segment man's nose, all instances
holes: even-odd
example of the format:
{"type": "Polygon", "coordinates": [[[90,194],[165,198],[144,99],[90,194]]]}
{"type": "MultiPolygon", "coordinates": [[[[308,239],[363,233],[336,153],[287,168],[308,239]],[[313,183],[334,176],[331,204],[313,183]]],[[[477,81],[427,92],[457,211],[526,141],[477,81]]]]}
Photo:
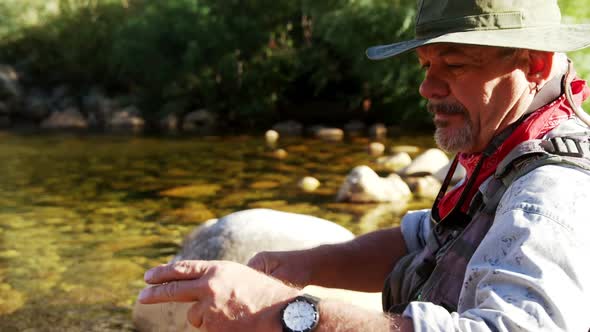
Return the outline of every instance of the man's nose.
{"type": "Polygon", "coordinates": [[[449,95],[449,88],[447,84],[444,80],[440,79],[435,75],[428,72],[425,77],[420,86],[419,93],[425,98],[429,100],[436,99],[443,99],[449,95]]]}

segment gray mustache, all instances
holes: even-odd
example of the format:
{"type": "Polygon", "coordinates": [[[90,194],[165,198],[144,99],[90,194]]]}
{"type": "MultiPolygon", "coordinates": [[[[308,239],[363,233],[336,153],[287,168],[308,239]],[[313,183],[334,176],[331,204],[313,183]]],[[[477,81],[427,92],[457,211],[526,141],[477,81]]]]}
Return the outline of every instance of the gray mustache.
{"type": "Polygon", "coordinates": [[[433,104],[429,103],[427,106],[428,111],[433,114],[435,113],[452,114],[465,114],[467,113],[465,108],[460,105],[454,104],[433,104]]]}

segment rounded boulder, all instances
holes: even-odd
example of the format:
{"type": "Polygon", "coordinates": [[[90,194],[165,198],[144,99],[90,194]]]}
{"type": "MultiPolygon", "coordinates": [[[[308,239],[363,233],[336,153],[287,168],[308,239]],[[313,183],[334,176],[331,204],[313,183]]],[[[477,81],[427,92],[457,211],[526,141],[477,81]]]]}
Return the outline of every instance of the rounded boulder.
{"type": "MultiPolygon", "coordinates": [[[[256,252],[274,250],[291,250],[311,248],[322,244],[335,243],[351,240],[354,236],[351,232],[336,224],[326,220],[306,215],[282,212],[266,209],[253,209],[233,213],[219,219],[212,219],[196,229],[187,237],[179,253],[174,257],[173,261],[184,260],[230,260],[245,264],[256,252]]],[[[133,313],[133,319],[136,329],[141,332],[170,331],[186,332],[199,330],[190,325],[186,319],[186,314],[192,303],[171,303],[147,305],[136,303],[133,313]]]]}

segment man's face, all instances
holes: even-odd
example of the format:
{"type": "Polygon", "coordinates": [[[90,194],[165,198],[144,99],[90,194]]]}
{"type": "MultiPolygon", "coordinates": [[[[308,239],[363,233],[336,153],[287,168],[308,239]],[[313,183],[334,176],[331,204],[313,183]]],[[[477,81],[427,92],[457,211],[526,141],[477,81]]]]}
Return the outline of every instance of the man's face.
{"type": "Polygon", "coordinates": [[[435,44],[422,47],[417,50],[419,60],[425,71],[425,77],[420,87],[420,94],[428,100],[428,109],[433,115],[436,128],[435,139],[442,149],[452,152],[481,152],[493,136],[513,122],[524,112],[525,102],[530,94],[530,88],[524,71],[525,65],[519,52],[500,48],[451,44],[435,44]]]}

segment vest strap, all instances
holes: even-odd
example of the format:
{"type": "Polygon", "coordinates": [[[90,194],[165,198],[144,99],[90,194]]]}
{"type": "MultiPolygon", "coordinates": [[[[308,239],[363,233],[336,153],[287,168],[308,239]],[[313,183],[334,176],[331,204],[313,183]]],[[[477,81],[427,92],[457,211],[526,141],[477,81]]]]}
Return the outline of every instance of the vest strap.
{"type": "Polygon", "coordinates": [[[544,141],[540,144],[543,149],[549,153],[565,156],[576,157],[581,158],[590,155],[590,143],[586,141],[581,141],[575,138],[571,137],[555,137],[544,141]]]}

